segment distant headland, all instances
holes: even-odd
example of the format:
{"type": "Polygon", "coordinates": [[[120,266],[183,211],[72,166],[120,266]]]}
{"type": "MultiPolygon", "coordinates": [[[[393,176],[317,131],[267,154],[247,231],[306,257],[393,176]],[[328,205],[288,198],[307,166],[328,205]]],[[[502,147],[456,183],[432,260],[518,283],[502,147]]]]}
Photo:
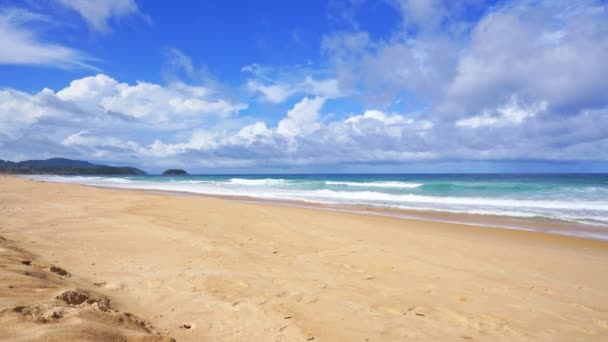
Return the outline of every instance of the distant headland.
{"type": "Polygon", "coordinates": [[[0,160],[0,174],[39,174],[62,175],[144,175],[148,174],[142,170],[133,167],[123,166],[111,166],[91,163],[86,161],[74,160],[62,158],[53,158],[45,160],[29,160],[20,162],[16,162],[0,160]]]}
{"type": "Polygon", "coordinates": [[[168,169],[163,172],[162,175],[188,175],[188,174],[185,170],[179,169],[168,169]]]}

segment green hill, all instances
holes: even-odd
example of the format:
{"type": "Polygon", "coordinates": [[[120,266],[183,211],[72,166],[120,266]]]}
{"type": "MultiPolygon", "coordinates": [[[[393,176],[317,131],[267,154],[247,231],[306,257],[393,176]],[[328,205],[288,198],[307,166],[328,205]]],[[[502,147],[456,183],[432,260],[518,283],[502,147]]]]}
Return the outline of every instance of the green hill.
{"type": "Polygon", "coordinates": [[[94,164],[86,161],[74,160],[62,158],[53,158],[45,160],[29,160],[20,162],[16,162],[0,160],[0,173],[5,174],[41,174],[64,175],[144,175],[147,173],[137,168],[122,166],[113,166],[94,164]]]}

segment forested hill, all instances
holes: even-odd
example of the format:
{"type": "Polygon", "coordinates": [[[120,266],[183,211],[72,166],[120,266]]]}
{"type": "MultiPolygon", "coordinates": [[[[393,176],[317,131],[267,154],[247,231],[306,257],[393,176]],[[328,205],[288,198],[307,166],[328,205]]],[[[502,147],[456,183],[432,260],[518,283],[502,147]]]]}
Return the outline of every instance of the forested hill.
{"type": "Polygon", "coordinates": [[[0,160],[0,173],[7,174],[42,174],[65,175],[143,175],[147,173],[137,168],[123,166],[113,166],[94,164],[86,161],[74,160],[62,158],[53,158],[45,160],[29,160],[20,162],[16,162],[0,160]]]}

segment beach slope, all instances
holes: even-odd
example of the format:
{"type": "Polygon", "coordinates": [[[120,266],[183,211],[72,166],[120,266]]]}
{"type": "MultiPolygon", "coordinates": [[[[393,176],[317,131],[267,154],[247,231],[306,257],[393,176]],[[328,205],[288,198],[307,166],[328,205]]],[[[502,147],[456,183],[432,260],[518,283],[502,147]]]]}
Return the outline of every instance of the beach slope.
{"type": "Polygon", "coordinates": [[[299,208],[229,202],[221,199],[108,189],[27,180],[14,177],[0,178],[0,340],[53,339],[102,339],[161,340],[173,337],[180,341],[342,341],[463,340],[579,341],[608,340],[608,243],[563,236],[299,208]],[[70,277],[51,270],[63,269],[70,277]]]}

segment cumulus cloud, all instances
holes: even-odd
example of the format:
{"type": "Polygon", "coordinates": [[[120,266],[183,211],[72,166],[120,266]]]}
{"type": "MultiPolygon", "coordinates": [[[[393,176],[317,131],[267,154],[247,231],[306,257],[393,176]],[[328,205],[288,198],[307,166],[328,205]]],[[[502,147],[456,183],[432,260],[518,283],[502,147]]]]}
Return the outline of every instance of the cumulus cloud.
{"type": "Polygon", "coordinates": [[[130,140],[124,140],[120,138],[106,135],[105,132],[95,132],[87,130],[81,130],[68,136],[59,143],[66,148],[73,148],[94,158],[99,159],[109,158],[111,159],[120,156],[123,158],[133,158],[144,151],[138,143],[130,140]]]}
{"type": "Polygon", "coordinates": [[[229,116],[248,107],[246,104],[232,103],[222,99],[212,100],[210,90],[202,87],[187,85],[183,83],[172,83],[166,86],[145,82],[138,82],[133,85],[121,83],[104,74],[99,74],[72,81],[70,86],[58,91],[56,95],[60,100],[73,102],[85,109],[91,111],[101,110],[105,112],[113,112],[136,118],[148,117],[158,121],[166,121],[177,115],[195,116],[206,115],[213,115],[222,117],[229,116]]]}
{"type": "Polygon", "coordinates": [[[479,6],[479,2],[463,2],[459,4],[440,1],[403,0],[393,2],[402,10],[403,28],[395,32],[390,38],[373,40],[366,32],[343,32],[326,36],[323,41],[323,50],[335,65],[341,87],[357,87],[360,93],[379,104],[389,104],[402,98],[415,100],[410,105],[427,104],[429,115],[440,115],[444,119],[453,120],[482,115],[487,111],[494,111],[513,95],[530,102],[546,102],[555,115],[573,113],[582,108],[603,107],[608,103],[602,92],[607,86],[608,65],[602,61],[608,56],[608,25],[605,20],[608,10],[606,4],[598,1],[567,2],[561,1],[508,1],[487,9],[477,22],[471,22],[457,9],[479,6]],[[417,26],[415,30],[409,29],[411,25],[417,26]],[[440,22],[434,24],[432,17],[440,22]]]}
{"type": "Polygon", "coordinates": [[[456,126],[476,128],[483,126],[493,126],[516,125],[520,124],[525,120],[529,118],[534,117],[539,113],[546,111],[548,102],[544,101],[527,106],[523,106],[519,104],[516,96],[512,96],[508,102],[496,109],[496,113],[492,113],[488,111],[485,111],[481,114],[456,121],[456,126]]]}
{"type": "Polygon", "coordinates": [[[50,115],[44,103],[44,98],[46,90],[34,96],[32,96],[26,93],[8,89],[4,90],[0,90],[0,134],[11,136],[17,134],[20,129],[35,122],[41,117],[45,115],[50,115]]]}
{"type": "Polygon", "coordinates": [[[556,115],[568,115],[585,108],[602,107],[608,105],[608,100],[602,91],[608,87],[608,78],[601,76],[608,74],[608,65],[602,61],[608,56],[608,25],[605,19],[608,14],[608,7],[604,5],[593,6],[586,2],[572,4],[561,2],[541,2],[537,5],[527,2],[517,2],[492,12],[480,20],[471,34],[471,42],[458,62],[455,76],[451,79],[443,97],[437,105],[438,111],[447,117],[456,117],[464,115],[474,115],[483,110],[497,106],[502,101],[514,95],[528,98],[533,101],[546,101],[556,115]]]}
{"type": "Polygon", "coordinates": [[[189,138],[179,142],[167,143],[159,139],[149,145],[137,147],[138,153],[159,158],[187,158],[192,162],[199,160],[206,166],[234,167],[271,166],[287,166],[313,164],[402,162],[408,160],[428,160],[437,154],[421,149],[420,139],[432,128],[432,124],[395,114],[386,113],[376,110],[369,110],[362,114],[350,116],[345,119],[322,123],[319,112],[325,100],[321,98],[304,98],[287,112],[285,118],[274,127],[270,127],[264,122],[258,122],[245,126],[238,131],[194,130],[189,138]]]}
{"type": "Polygon", "coordinates": [[[265,122],[256,122],[256,123],[243,127],[236,135],[232,141],[233,143],[237,144],[241,141],[243,141],[247,144],[253,143],[257,141],[262,141],[272,135],[272,131],[268,128],[265,122]]]}
{"type": "Polygon", "coordinates": [[[590,126],[593,119],[597,126],[606,128],[606,119],[600,116],[608,109],[608,98],[603,94],[608,87],[608,64],[602,61],[608,59],[608,7],[604,2],[591,0],[579,2],[513,0],[489,6],[480,1],[448,2],[429,0],[396,0],[391,3],[402,12],[402,24],[389,38],[374,39],[365,31],[342,32],[325,35],[321,48],[333,64],[337,73],[340,87],[357,89],[363,102],[387,106],[398,104],[413,109],[422,108],[417,115],[433,125],[415,145],[435,154],[437,158],[475,160],[507,160],[530,159],[556,160],[603,159],[607,155],[595,146],[606,146],[606,137],[590,126]],[[480,12],[480,19],[473,21],[465,15],[467,8],[480,12]],[[577,156],[573,151],[581,152],[586,147],[590,151],[577,156]]]}
{"type": "Polygon", "coordinates": [[[125,16],[137,14],[141,14],[138,7],[134,0],[109,0],[99,1],[77,0],[56,0],[62,5],[78,12],[91,28],[100,32],[107,32],[109,29],[108,21],[111,19],[118,19],[125,16]]]}
{"type": "MultiPolygon", "coordinates": [[[[123,83],[103,74],[73,80],[70,85],[56,92],[47,88],[35,94],[8,89],[0,90],[0,146],[14,146],[21,140],[27,140],[34,136],[51,141],[58,150],[75,151],[99,157],[132,158],[148,151],[142,147],[158,137],[173,134],[180,136],[184,130],[193,130],[208,122],[230,117],[248,106],[244,104],[232,102],[223,98],[206,88],[182,83],[174,83],[163,85],[146,82],[138,82],[134,84],[123,83]]],[[[39,148],[33,149],[29,152],[34,156],[41,152],[39,148]]]]}
{"type": "Polygon", "coordinates": [[[54,25],[51,17],[21,9],[13,8],[4,8],[0,10],[0,45],[0,64],[40,65],[67,68],[78,67],[93,68],[90,63],[93,59],[85,53],[79,50],[56,43],[49,42],[41,37],[40,31],[48,29],[54,25]]]}
{"type": "Polygon", "coordinates": [[[397,113],[376,109],[370,109],[343,117],[332,117],[322,114],[327,99],[320,97],[304,97],[285,113],[284,117],[276,123],[247,119],[228,126],[220,124],[232,118],[224,118],[215,123],[205,119],[222,118],[221,111],[214,114],[201,112],[195,121],[180,121],[192,114],[173,112],[170,94],[183,98],[195,98],[214,103],[222,103],[221,99],[211,100],[207,89],[183,84],[162,86],[148,83],[145,87],[121,83],[104,74],[76,80],[67,87],[57,92],[47,89],[35,94],[6,90],[0,91],[0,146],[11,153],[3,156],[40,157],[60,154],[134,163],[141,165],[165,165],[169,161],[193,167],[225,167],[240,168],[263,167],[279,168],[303,165],[367,164],[379,165],[448,160],[506,160],[529,159],[552,160],[605,160],[608,156],[608,139],[604,131],[608,124],[608,108],[586,110],[560,121],[552,120],[544,103],[527,102],[515,97],[503,103],[497,111],[471,118],[463,118],[455,123],[421,116],[419,112],[397,113]],[[131,102],[113,102],[106,99],[132,99],[121,93],[133,88],[135,93],[150,91],[149,99],[161,114],[150,110],[149,103],[141,104],[139,95],[131,102]],[[171,114],[170,122],[159,124],[158,120],[171,114]]]}
{"type": "MultiPolygon", "coordinates": [[[[88,158],[137,161],[142,164],[155,164],[164,160],[187,160],[194,164],[219,166],[248,167],[261,164],[273,166],[282,165],[301,165],[312,163],[384,162],[410,158],[427,158],[433,154],[421,150],[418,141],[433,125],[397,114],[373,110],[332,121],[322,116],[322,109],[327,99],[322,97],[304,97],[285,113],[284,118],[275,124],[259,121],[227,129],[220,129],[210,121],[199,120],[191,124],[177,125],[158,125],[158,119],[164,115],[172,115],[172,122],[189,115],[171,110],[171,97],[192,98],[212,102],[206,89],[182,84],[165,86],[141,82],[134,85],[119,82],[106,75],[97,75],[76,80],[57,92],[47,89],[35,94],[5,90],[0,93],[3,101],[0,107],[0,144],[14,155],[43,157],[45,153],[61,153],[88,158]],[[144,97],[149,100],[145,104],[140,103],[144,97]],[[131,91],[139,96],[130,97],[131,91]]],[[[200,118],[209,116],[203,109],[200,118]]],[[[212,115],[216,117],[224,115],[221,111],[212,115]]],[[[224,103],[218,100],[212,103],[224,103]]]]}
{"type": "Polygon", "coordinates": [[[287,117],[279,122],[277,129],[277,133],[286,136],[295,136],[304,133],[309,133],[318,129],[319,125],[317,121],[320,115],[320,111],[326,99],[322,97],[316,97],[312,99],[306,97],[299,102],[296,103],[292,109],[287,112],[287,117]]]}

